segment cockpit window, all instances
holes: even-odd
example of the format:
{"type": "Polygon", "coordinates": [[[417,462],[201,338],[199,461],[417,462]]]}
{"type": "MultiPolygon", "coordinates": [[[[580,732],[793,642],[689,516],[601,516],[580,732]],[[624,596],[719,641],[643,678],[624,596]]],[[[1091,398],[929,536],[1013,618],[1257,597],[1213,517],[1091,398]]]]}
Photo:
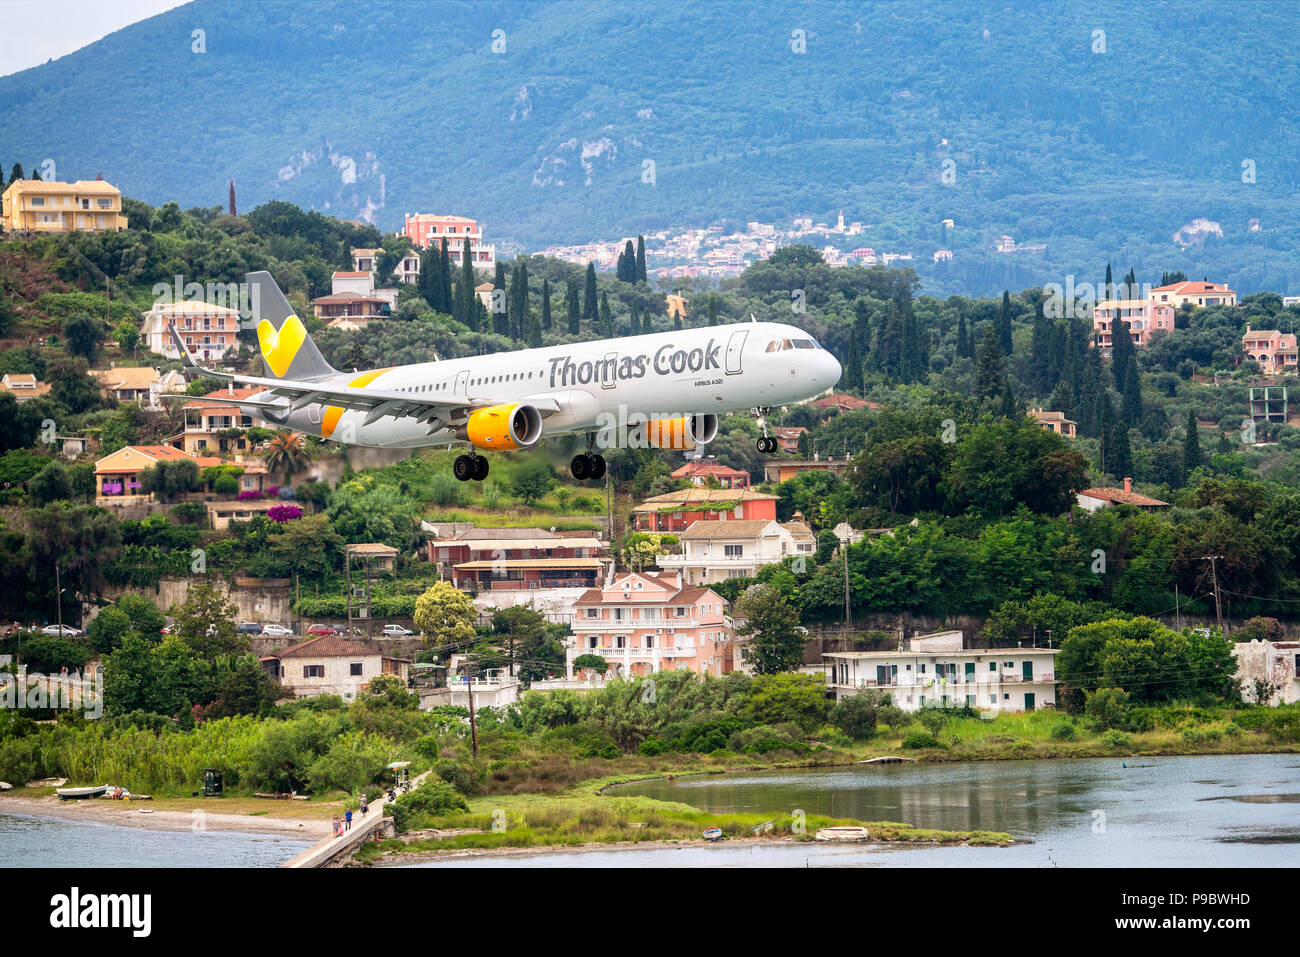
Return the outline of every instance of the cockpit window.
{"type": "Polygon", "coordinates": [[[776,352],[788,350],[794,348],[792,341],[788,339],[772,340],[766,348],[765,352],[776,352]]]}
{"type": "Polygon", "coordinates": [[[811,339],[796,339],[792,341],[795,349],[817,349],[818,347],[815,341],[811,339]]]}

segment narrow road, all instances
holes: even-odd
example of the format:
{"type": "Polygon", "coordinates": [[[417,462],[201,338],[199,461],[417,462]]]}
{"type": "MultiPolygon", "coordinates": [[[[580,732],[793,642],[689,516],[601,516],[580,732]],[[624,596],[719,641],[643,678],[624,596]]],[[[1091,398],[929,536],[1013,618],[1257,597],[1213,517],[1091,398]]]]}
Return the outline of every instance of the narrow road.
{"type": "MultiPolygon", "coordinates": [[[[326,838],[280,865],[284,868],[312,868],[324,866],[346,851],[360,845],[370,838],[371,833],[382,826],[384,820],[383,809],[389,802],[386,792],[381,798],[369,805],[368,813],[363,817],[359,811],[354,811],[352,829],[344,831],[342,835],[326,838]]],[[[427,771],[411,780],[411,789],[418,787],[431,772],[427,771]]]]}

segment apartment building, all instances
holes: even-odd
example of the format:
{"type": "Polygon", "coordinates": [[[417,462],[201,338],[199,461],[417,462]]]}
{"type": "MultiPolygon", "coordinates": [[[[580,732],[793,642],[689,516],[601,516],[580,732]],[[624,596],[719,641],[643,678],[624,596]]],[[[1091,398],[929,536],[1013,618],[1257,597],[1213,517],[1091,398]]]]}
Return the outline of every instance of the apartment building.
{"type": "Polygon", "coordinates": [[[204,302],[200,300],[186,300],[177,302],[157,303],[145,314],[141,332],[142,341],[149,351],[170,358],[179,359],[180,355],[170,335],[169,327],[174,326],[188,348],[200,359],[219,360],[238,347],[237,334],[242,323],[238,309],[204,302]]]}
{"type": "Polygon", "coordinates": [[[260,391],[260,387],[228,387],[211,392],[183,404],[182,450],[190,454],[233,453],[250,451],[254,445],[243,435],[236,435],[233,430],[246,430],[260,424],[242,412],[240,407],[223,403],[205,402],[206,398],[246,398],[260,391]]]}
{"type": "Polygon", "coordinates": [[[895,706],[912,712],[929,707],[960,707],[965,705],[993,712],[1014,712],[1056,707],[1056,684],[1054,661],[1059,649],[1035,648],[965,648],[963,632],[956,630],[917,636],[902,642],[903,647],[893,651],[824,653],[827,687],[837,700],[870,691],[887,693],[895,706]]]}
{"type": "Polygon", "coordinates": [[[649,675],[661,670],[686,670],[717,675],[732,671],[734,634],[726,612],[728,603],[710,588],[684,586],[678,574],[624,573],[602,587],[589,590],[574,602],[573,634],[567,653],[567,677],[574,677],[573,659],[585,654],[597,654],[609,663],[609,676],[649,675]]]}
{"type": "Polygon", "coordinates": [[[630,511],[635,530],[677,533],[683,531],[696,521],[728,521],[775,520],[777,497],[748,488],[730,489],[698,486],[648,498],[630,511]]]}
{"type": "Polygon", "coordinates": [[[804,555],[811,560],[816,548],[816,537],[803,521],[780,523],[774,520],[695,521],[681,534],[682,554],[660,556],[658,565],[665,570],[680,573],[687,585],[700,586],[732,578],[751,577],[761,568],[794,556],[804,555]]]}
{"type": "Polygon", "coordinates": [[[1151,335],[1157,331],[1169,332],[1175,328],[1175,306],[1152,299],[1106,299],[1098,302],[1093,311],[1093,322],[1097,347],[1108,355],[1113,347],[1113,337],[1121,327],[1127,329],[1134,346],[1143,347],[1149,343],[1151,335]]]}
{"type": "Polygon", "coordinates": [[[1151,292],[1151,300],[1158,303],[1169,304],[1175,308],[1187,303],[1197,307],[1206,307],[1237,304],[1237,293],[1224,285],[1205,281],[1184,281],[1155,288],[1151,292]]]}
{"type": "Polygon", "coordinates": [[[483,244],[481,227],[476,220],[463,217],[435,214],[409,214],[405,215],[403,234],[407,236],[415,247],[421,249],[433,244],[440,246],[443,239],[447,240],[449,258],[453,266],[460,266],[465,238],[469,238],[472,263],[474,268],[485,269],[494,268],[496,263],[495,246],[483,244]]]}
{"type": "Polygon", "coordinates": [[[1295,333],[1284,333],[1278,330],[1253,330],[1248,324],[1242,338],[1242,347],[1246,359],[1257,362],[1264,374],[1275,374],[1296,369],[1298,356],[1297,337],[1295,333]]]}
{"type": "Polygon", "coordinates": [[[121,192],[102,179],[80,180],[73,183],[24,179],[10,184],[3,194],[0,215],[5,232],[33,232],[48,233],[82,231],[119,231],[128,228],[127,218],[122,214],[121,192]]]}
{"type": "Polygon", "coordinates": [[[607,544],[593,535],[565,536],[539,528],[478,528],[470,527],[450,536],[433,539],[426,543],[427,560],[437,564],[441,577],[463,589],[476,591],[594,587],[601,581],[610,562],[607,544]]]}

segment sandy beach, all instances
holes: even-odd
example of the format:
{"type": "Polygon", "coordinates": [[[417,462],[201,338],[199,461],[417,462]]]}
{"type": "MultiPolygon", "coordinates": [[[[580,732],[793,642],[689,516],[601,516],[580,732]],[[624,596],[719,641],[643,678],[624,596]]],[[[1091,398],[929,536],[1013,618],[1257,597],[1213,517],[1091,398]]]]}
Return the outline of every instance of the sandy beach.
{"type": "Polygon", "coordinates": [[[266,814],[221,812],[221,800],[182,802],[193,806],[177,808],[178,799],[167,800],[164,808],[154,801],[123,802],[98,799],[63,801],[55,796],[37,797],[0,795],[0,813],[4,813],[133,827],[155,831],[190,831],[203,830],[291,836],[315,841],[330,835],[330,822],[327,818],[275,816],[271,807],[266,814]]]}

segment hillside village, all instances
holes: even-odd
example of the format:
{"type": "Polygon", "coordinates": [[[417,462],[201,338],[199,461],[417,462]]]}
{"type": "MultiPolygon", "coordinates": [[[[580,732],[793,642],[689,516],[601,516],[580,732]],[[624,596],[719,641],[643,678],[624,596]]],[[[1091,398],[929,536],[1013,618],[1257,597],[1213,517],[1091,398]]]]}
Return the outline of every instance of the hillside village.
{"type": "MultiPolygon", "coordinates": [[[[1288,400],[1297,382],[1296,303],[1173,274],[1134,297],[1137,277],[1102,285],[1103,297],[1053,319],[1045,287],[987,299],[925,297],[910,269],[835,260],[801,242],[815,227],[768,236],[736,275],[681,296],[678,272],[650,266],[656,246],[640,236],[606,252],[594,246],[502,261],[473,218],[411,213],[395,235],[276,202],[240,215],[233,190],[224,209],[152,208],[123,196],[104,178],[44,184],[14,169],[3,200],[0,252],[0,498],[2,666],[102,683],[107,715],[192,728],[233,716],[268,717],[302,699],[358,706],[391,693],[425,714],[493,712],[484,721],[526,727],[543,694],[571,709],[672,671],[746,690],[787,687],[812,696],[814,720],[799,732],[770,717],[733,724],[714,751],[760,727],[779,750],[829,722],[849,738],[862,731],[860,709],[890,707],[903,737],[926,712],[1085,714],[1123,694],[1122,713],[1191,699],[1218,707],[1295,704],[1300,697],[1299,652],[1287,603],[1299,600],[1300,423],[1288,400]],[[779,411],[771,427],[776,453],[759,455],[754,417],[731,414],[707,449],[612,449],[603,481],[578,484],[555,467],[568,447],[497,457],[489,483],[456,483],[449,452],[353,448],[261,424],[223,402],[240,392],[182,368],[169,328],[205,363],[249,372],[261,367],[235,284],[254,267],[274,270],[331,364],[351,369],[771,316],[802,325],[838,357],[846,372],[836,390],[779,411]],[[1141,650],[1122,660],[1090,637],[1141,650]]],[[[596,734],[593,754],[653,753],[691,736],[596,734]]],[[[1102,729],[1143,729],[1111,716],[1102,729]]]]}

